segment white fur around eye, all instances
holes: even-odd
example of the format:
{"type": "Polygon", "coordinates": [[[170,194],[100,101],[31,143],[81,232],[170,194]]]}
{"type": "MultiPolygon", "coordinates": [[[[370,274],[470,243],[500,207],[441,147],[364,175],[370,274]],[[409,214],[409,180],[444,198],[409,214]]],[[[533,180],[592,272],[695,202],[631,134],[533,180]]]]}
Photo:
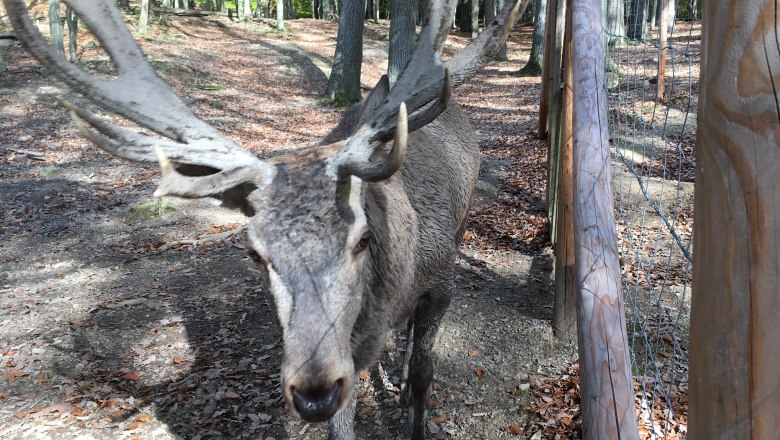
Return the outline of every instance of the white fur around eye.
{"type": "Polygon", "coordinates": [[[355,221],[351,226],[345,244],[345,253],[351,254],[355,245],[367,230],[367,220],[363,206],[363,181],[352,175],[348,202],[349,200],[349,206],[353,213],[355,221]]]}
{"type": "Polygon", "coordinates": [[[292,296],[278,274],[273,268],[269,266],[268,271],[271,291],[274,297],[280,321],[284,331],[288,331],[287,326],[291,319],[293,304],[293,300],[292,296]]]}

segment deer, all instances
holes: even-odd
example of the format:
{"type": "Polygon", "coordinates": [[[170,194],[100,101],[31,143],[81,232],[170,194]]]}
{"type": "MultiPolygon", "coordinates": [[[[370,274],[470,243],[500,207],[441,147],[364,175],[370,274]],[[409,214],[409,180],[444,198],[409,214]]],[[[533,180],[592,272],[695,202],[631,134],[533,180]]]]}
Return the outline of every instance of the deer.
{"type": "Polygon", "coordinates": [[[479,173],[480,153],[474,132],[462,108],[451,96],[451,90],[466,81],[493,58],[527,5],[528,0],[513,1],[468,45],[445,62],[440,57],[454,16],[455,0],[428,1],[426,17],[410,61],[392,86],[384,75],[365,99],[345,111],[340,121],[321,141],[289,153],[261,160],[197,117],[154,71],[127,28],[113,0],[66,0],[96,36],[118,69],[114,80],[91,76],[55,53],[41,36],[27,13],[24,0],[4,0],[13,28],[30,53],[73,90],[106,111],[121,116],[156,135],[113,125],[85,108],[60,97],[81,135],[108,153],[132,161],[159,163],[161,178],[154,195],[220,199],[225,207],[239,209],[248,216],[247,232],[252,256],[265,278],[275,302],[283,340],[281,390],[290,412],[308,422],[329,422],[330,439],[354,439],[355,391],[356,374],[378,361],[384,340],[392,329],[405,326],[410,335],[402,366],[402,393],[409,404],[410,439],[425,439],[426,405],[433,381],[433,345],[441,322],[453,295],[455,259],[479,173]]]}

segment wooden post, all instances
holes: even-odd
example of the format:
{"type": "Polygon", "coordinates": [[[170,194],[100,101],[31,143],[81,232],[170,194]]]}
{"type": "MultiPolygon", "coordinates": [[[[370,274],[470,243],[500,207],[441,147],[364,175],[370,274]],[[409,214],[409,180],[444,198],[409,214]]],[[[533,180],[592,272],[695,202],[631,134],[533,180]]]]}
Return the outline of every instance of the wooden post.
{"type": "Polygon", "coordinates": [[[573,148],[572,129],[573,105],[573,87],[571,37],[571,0],[567,0],[566,11],[566,22],[563,49],[563,92],[560,125],[560,142],[557,167],[557,199],[558,207],[555,220],[557,235],[554,245],[555,261],[555,285],[553,319],[553,329],[555,337],[562,340],[573,339],[576,335],[576,302],[577,298],[574,245],[572,153],[573,148]]]}
{"type": "Polygon", "coordinates": [[[775,3],[762,0],[724,0],[704,3],[702,59],[696,154],[695,223],[689,386],[689,438],[693,440],[729,439],[776,440],[780,435],[780,250],[780,97],[778,93],[780,54],[776,38],[778,27],[775,3]]]}
{"type": "Polygon", "coordinates": [[[551,77],[552,79],[551,65],[555,31],[555,20],[558,0],[550,0],[547,2],[545,38],[541,80],[539,115],[538,128],[538,139],[546,139],[548,136],[548,118],[549,104],[551,89],[551,77]]]}
{"type": "Polygon", "coordinates": [[[655,0],[660,3],[658,10],[659,17],[658,36],[659,34],[658,62],[657,83],[656,98],[660,100],[664,97],[665,79],[665,75],[666,61],[665,57],[667,42],[667,35],[668,31],[667,27],[668,15],[668,10],[669,0],[655,0]]]}
{"type": "Polygon", "coordinates": [[[574,104],[573,125],[574,153],[573,161],[574,177],[574,240],[578,289],[578,337],[581,373],[581,402],[583,425],[583,438],[595,440],[616,439],[639,439],[627,340],[624,307],[621,296],[621,273],[619,264],[611,189],[604,60],[604,36],[602,32],[601,0],[572,0],[572,60],[574,82],[573,99],[574,104]]]}
{"type": "Polygon", "coordinates": [[[547,188],[548,218],[551,224],[550,233],[550,238],[553,245],[557,240],[556,222],[558,205],[556,188],[558,187],[557,167],[560,142],[561,74],[561,64],[565,18],[565,0],[551,0],[547,3],[549,8],[555,7],[555,17],[548,26],[555,29],[551,46],[549,77],[549,87],[550,93],[547,120],[548,132],[547,136],[548,144],[548,163],[547,188]]]}

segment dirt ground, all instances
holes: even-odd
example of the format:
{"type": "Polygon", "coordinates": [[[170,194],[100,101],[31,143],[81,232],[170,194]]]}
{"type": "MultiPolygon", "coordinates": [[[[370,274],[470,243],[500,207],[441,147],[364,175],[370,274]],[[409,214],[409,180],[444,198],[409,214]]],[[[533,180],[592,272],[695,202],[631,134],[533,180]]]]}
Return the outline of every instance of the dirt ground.
{"type": "MultiPolygon", "coordinates": [[[[280,331],[271,299],[247,256],[245,235],[241,232],[195,243],[200,236],[234,230],[247,220],[210,202],[152,198],[158,174],[156,167],[128,163],[110,157],[80,138],[54,96],[63,93],[80,103],[17,45],[0,47],[8,71],[0,75],[0,356],[5,376],[0,382],[0,438],[13,439],[310,439],[327,438],[324,426],[304,423],[289,416],[279,394],[280,331]]],[[[529,28],[511,37],[508,62],[495,62],[455,93],[475,126],[484,154],[482,175],[463,249],[458,260],[456,294],[435,344],[436,380],[428,423],[430,438],[491,439],[514,437],[507,428],[514,424],[526,429],[521,438],[535,438],[522,405],[530,401],[529,384],[535,375],[558,374],[575,360],[575,347],[552,339],[551,255],[546,247],[544,145],[534,138],[540,79],[513,76],[526,60],[530,43],[529,28]]],[[[336,36],[336,23],[307,20],[290,21],[288,32],[277,32],[266,23],[241,24],[225,20],[174,18],[169,27],[155,26],[141,43],[154,67],[201,117],[262,158],[310,144],[335,124],[341,111],[316,104],[325,87],[336,36]]],[[[357,438],[397,439],[407,437],[405,412],[398,390],[402,340],[391,334],[380,364],[359,376],[357,438]]],[[[387,23],[367,24],[362,85],[369,90],[386,67],[387,23]]],[[[96,74],[111,73],[110,62],[87,34],[79,42],[79,65],[96,74]]],[[[467,38],[456,34],[448,44],[448,52],[464,45],[467,38]]]]}

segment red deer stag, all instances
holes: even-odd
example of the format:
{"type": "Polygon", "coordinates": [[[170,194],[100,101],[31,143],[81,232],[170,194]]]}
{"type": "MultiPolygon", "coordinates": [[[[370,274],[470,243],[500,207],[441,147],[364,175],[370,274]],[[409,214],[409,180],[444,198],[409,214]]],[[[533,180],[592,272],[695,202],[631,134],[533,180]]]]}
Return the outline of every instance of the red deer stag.
{"type": "Polygon", "coordinates": [[[317,146],[267,160],[257,158],[196,117],[162,79],[157,76],[134,41],[113,0],[67,0],[102,44],[117,67],[117,78],[109,80],[92,77],[56,54],[46,43],[27,14],[24,0],[4,0],[14,29],[31,53],[70,87],[98,105],[160,135],[155,137],[109,124],[81,107],[63,100],[83,136],[113,155],[135,161],[159,161],[163,175],[155,196],[220,197],[227,206],[239,208],[250,217],[248,233],[259,266],[266,272],[283,331],[282,391],[290,409],[304,420],[315,422],[330,420],[330,438],[353,439],[355,373],[375,363],[390,328],[409,322],[411,347],[404,359],[403,380],[410,407],[411,438],[425,438],[425,408],[433,377],[432,344],[452,294],[455,253],[463,232],[470,199],[477,180],[480,156],[473,130],[459,105],[450,98],[451,87],[457,87],[492,59],[529,0],[515,0],[475,40],[445,63],[439,58],[450,27],[456,1],[429,1],[426,19],[410,62],[392,88],[384,76],[365,99],[346,111],[338,125],[317,146]]]}

